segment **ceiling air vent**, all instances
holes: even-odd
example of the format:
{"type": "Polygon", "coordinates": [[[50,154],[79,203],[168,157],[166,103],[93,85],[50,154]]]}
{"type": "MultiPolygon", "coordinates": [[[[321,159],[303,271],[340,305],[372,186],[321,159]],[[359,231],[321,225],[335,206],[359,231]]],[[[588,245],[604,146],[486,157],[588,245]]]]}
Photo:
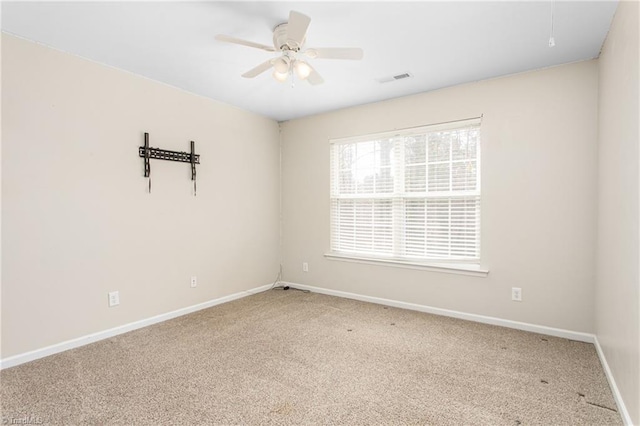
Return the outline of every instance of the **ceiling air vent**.
{"type": "Polygon", "coordinates": [[[411,73],[407,72],[399,74],[393,76],[385,77],[378,79],[377,81],[381,83],[386,83],[399,80],[410,78],[414,77],[411,73]]]}

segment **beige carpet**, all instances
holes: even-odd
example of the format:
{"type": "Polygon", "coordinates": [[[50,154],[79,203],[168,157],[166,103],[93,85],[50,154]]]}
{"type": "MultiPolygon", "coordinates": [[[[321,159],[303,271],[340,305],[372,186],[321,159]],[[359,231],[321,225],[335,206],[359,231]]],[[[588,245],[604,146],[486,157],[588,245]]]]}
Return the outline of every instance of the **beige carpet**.
{"type": "Polygon", "coordinates": [[[501,425],[622,424],[594,345],[558,338],[311,293],[272,290],[0,372],[3,421],[31,419],[54,424],[249,424],[368,424],[501,425]]]}

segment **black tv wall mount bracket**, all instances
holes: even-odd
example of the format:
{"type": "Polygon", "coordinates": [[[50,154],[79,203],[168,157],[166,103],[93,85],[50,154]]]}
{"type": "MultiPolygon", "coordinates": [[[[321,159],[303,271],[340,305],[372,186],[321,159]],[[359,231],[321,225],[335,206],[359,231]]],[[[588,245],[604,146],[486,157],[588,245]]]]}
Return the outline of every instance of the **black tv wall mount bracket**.
{"type": "Polygon", "coordinates": [[[144,177],[149,178],[149,194],[151,191],[151,178],[150,159],[156,159],[187,163],[191,163],[191,180],[193,181],[194,197],[196,194],[196,164],[200,164],[200,155],[195,153],[195,142],[191,140],[190,145],[191,152],[170,151],[158,148],[149,147],[149,133],[144,133],[144,146],[139,147],[139,157],[144,158],[144,177]]]}

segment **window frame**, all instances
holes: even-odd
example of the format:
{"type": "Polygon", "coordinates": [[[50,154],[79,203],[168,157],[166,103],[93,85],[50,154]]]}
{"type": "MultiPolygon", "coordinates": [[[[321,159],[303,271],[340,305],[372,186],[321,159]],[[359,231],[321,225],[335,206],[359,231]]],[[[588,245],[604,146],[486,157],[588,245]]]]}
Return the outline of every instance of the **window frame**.
{"type": "MultiPolygon", "coordinates": [[[[472,191],[456,191],[451,188],[445,194],[420,195],[415,198],[422,200],[427,200],[441,197],[450,200],[459,197],[477,197],[477,230],[476,246],[477,257],[469,258],[453,258],[398,256],[395,247],[390,255],[374,252],[370,253],[342,250],[334,250],[334,200],[342,198],[348,198],[356,199],[360,197],[373,200],[388,198],[379,196],[374,192],[370,198],[365,194],[357,194],[353,197],[341,197],[345,194],[334,195],[334,186],[340,170],[340,163],[338,158],[330,158],[330,186],[329,190],[330,240],[329,250],[324,256],[331,260],[356,261],[354,262],[432,270],[439,272],[460,273],[467,275],[486,276],[489,271],[480,267],[481,259],[481,206],[482,202],[481,173],[481,156],[482,134],[478,138],[475,161],[476,169],[476,189],[472,191]]],[[[397,138],[405,138],[415,135],[422,135],[442,131],[475,127],[480,131],[482,117],[473,118],[420,126],[352,137],[329,139],[330,155],[339,155],[335,145],[354,144],[365,142],[397,138]]],[[[403,203],[410,198],[410,192],[404,191],[404,182],[402,186],[403,192],[398,192],[398,185],[396,181],[390,197],[403,203]]],[[[399,221],[395,219],[392,224],[394,229],[392,241],[393,246],[397,246],[397,227],[401,228],[406,233],[406,224],[405,219],[399,221]]],[[[397,159],[401,167],[400,177],[392,175],[393,179],[404,179],[404,174],[408,165],[404,160],[397,159]]],[[[450,156],[448,164],[453,165],[455,160],[450,156]]],[[[429,149],[429,142],[425,139],[425,149],[429,149]]],[[[402,150],[404,154],[404,144],[400,142],[402,150]]],[[[430,184],[427,176],[425,184],[430,184]]],[[[425,239],[425,251],[427,246],[425,239]]]]}

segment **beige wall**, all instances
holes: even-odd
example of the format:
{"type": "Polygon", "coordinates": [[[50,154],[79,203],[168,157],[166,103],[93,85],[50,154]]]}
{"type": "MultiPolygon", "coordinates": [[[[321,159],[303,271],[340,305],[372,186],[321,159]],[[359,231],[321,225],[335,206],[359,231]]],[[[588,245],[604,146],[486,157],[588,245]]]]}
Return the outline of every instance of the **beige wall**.
{"type": "Polygon", "coordinates": [[[2,38],[2,358],[273,282],[278,270],[279,135],[277,123],[244,111],[4,34],[2,38]],[[153,193],[148,195],[142,160],[137,155],[145,130],[151,134],[151,146],[188,152],[190,140],[194,140],[202,163],[198,168],[198,194],[191,196],[190,165],[157,160],[151,162],[153,193]],[[121,306],[108,308],[107,291],[120,290],[121,306]],[[190,289],[190,275],[198,276],[198,288],[190,289]]]}
{"type": "Polygon", "coordinates": [[[597,61],[588,61],[511,76],[338,111],[281,123],[283,160],[282,171],[284,280],[343,291],[582,332],[593,332],[596,182],[597,116],[597,61]],[[478,116],[482,115],[482,265],[490,270],[489,276],[484,278],[329,260],[323,256],[329,248],[329,139],[352,136],[478,116]],[[523,303],[511,302],[512,286],[523,288],[523,303]],[[302,272],[302,264],[309,261],[309,273],[302,272]]]}
{"type": "Polygon", "coordinates": [[[596,333],[623,399],[634,424],[640,424],[640,288],[639,263],[640,257],[639,160],[639,116],[638,99],[640,95],[638,58],[639,54],[638,3],[634,2],[620,2],[599,61],[599,175],[598,232],[597,242],[596,333]]]}

